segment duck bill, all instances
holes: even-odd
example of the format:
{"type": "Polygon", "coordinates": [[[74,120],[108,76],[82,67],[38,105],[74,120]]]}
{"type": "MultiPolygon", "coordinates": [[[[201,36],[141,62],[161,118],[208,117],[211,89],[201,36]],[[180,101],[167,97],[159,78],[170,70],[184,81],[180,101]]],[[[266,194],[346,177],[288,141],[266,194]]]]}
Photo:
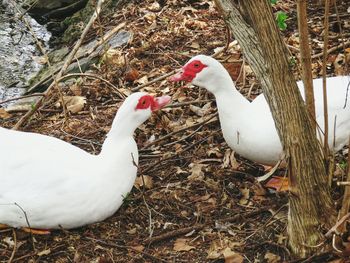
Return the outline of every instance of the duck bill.
{"type": "Polygon", "coordinates": [[[185,80],[184,73],[183,71],[179,71],[179,72],[169,78],[169,81],[173,82],[177,82],[185,80]]]}
{"type": "Polygon", "coordinates": [[[174,82],[184,81],[187,82],[192,82],[195,76],[196,75],[192,73],[187,70],[183,69],[177,73],[169,78],[169,81],[174,82]]]}
{"type": "Polygon", "coordinates": [[[155,102],[153,106],[152,104],[152,111],[155,111],[160,109],[167,105],[171,100],[171,97],[166,95],[167,96],[156,97],[154,101],[155,102]]]}

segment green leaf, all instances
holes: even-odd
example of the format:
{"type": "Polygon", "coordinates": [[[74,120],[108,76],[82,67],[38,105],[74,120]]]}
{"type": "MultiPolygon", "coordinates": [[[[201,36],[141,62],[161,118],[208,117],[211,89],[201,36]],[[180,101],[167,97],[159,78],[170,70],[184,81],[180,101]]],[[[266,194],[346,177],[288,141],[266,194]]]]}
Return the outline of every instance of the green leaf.
{"type": "Polygon", "coordinates": [[[271,5],[272,4],[276,4],[277,2],[277,0],[270,0],[271,5]]]}
{"type": "Polygon", "coordinates": [[[285,12],[281,11],[278,11],[276,14],[276,19],[278,27],[282,30],[285,30],[287,27],[286,20],[288,17],[288,16],[285,12]]]}

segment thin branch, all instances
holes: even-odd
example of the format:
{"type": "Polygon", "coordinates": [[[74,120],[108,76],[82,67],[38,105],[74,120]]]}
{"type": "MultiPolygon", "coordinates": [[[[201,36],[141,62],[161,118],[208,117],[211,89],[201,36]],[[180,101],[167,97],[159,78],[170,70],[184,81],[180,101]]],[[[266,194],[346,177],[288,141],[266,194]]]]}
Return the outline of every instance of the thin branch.
{"type": "MultiPolygon", "coordinates": [[[[307,19],[307,0],[297,0],[298,27],[300,38],[300,54],[302,70],[302,78],[304,86],[305,101],[308,111],[311,116],[311,119],[315,119],[316,114],[315,113],[315,106],[313,85],[312,74],[311,57],[311,53],[310,49],[307,19]]],[[[311,121],[314,130],[316,133],[316,123],[311,121]]]]}
{"type": "Polygon", "coordinates": [[[324,29],[324,36],[323,57],[322,71],[323,91],[323,100],[324,122],[324,147],[326,154],[326,158],[328,158],[329,149],[328,144],[328,129],[329,131],[328,122],[328,118],[327,87],[326,65],[327,63],[327,49],[328,45],[329,27],[329,13],[330,5],[329,0],[325,0],[325,8],[324,29]]]}
{"type": "Polygon", "coordinates": [[[166,139],[169,138],[175,134],[179,133],[180,132],[185,131],[192,128],[203,125],[204,124],[208,122],[213,119],[213,118],[217,116],[217,113],[216,113],[211,116],[203,121],[190,126],[187,126],[183,128],[170,133],[152,142],[151,142],[141,149],[142,150],[146,149],[155,144],[158,143],[158,142],[166,139]]]}
{"type": "MultiPolygon", "coordinates": [[[[333,52],[344,48],[344,49],[350,46],[350,41],[349,41],[342,43],[338,45],[328,49],[326,53],[326,57],[327,56],[333,52]]],[[[325,56],[323,50],[323,52],[316,54],[311,57],[313,59],[319,58],[325,56]]]]}
{"type": "Polygon", "coordinates": [[[160,235],[150,238],[146,239],[145,242],[148,246],[149,245],[162,241],[178,236],[186,234],[195,230],[197,230],[197,231],[202,229],[207,225],[203,224],[199,224],[193,226],[177,229],[160,235]]]}

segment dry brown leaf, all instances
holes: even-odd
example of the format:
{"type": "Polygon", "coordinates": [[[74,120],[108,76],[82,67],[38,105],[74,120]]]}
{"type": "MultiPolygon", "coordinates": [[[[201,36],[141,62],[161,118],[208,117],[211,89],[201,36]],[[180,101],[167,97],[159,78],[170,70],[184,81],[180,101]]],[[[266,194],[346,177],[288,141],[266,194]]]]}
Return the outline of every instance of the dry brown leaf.
{"type": "Polygon", "coordinates": [[[143,85],[147,83],[148,82],[148,78],[146,74],[145,76],[144,76],[140,78],[135,81],[137,84],[143,85]]]}
{"type": "Polygon", "coordinates": [[[340,54],[342,53],[338,54],[333,63],[334,67],[335,74],[338,76],[343,75],[345,74],[345,70],[344,66],[345,62],[345,58],[344,54],[340,54]]]}
{"type": "Polygon", "coordinates": [[[285,243],[285,240],[288,238],[284,235],[282,234],[278,234],[276,235],[277,239],[277,243],[281,245],[285,243]]]}
{"type": "Polygon", "coordinates": [[[278,192],[284,192],[289,190],[288,182],[288,178],[284,177],[281,177],[273,176],[266,184],[265,186],[269,188],[273,188],[274,189],[278,192]]]}
{"type": "Polygon", "coordinates": [[[156,19],[156,14],[149,12],[150,13],[146,13],[144,16],[144,18],[148,23],[152,24],[156,19]]]}
{"type": "Polygon", "coordinates": [[[124,67],[126,64],[125,56],[123,55],[122,51],[110,48],[106,51],[101,60],[104,64],[108,65],[112,65],[120,68],[124,67]]]}
{"type": "Polygon", "coordinates": [[[137,251],[142,252],[143,251],[145,247],[142,245],[139,245],[135,246],[130,246],[137,251]]]}
{"type": "Polygon", "coordinates": [[[183,171],[180,167],[176,167],[176,174],[188,174],[188,172],[184,170],[183,171]]]}
{"type": "Polygon", "coordinates": [[[276,263],[281,262],[281,257],[270,252],[267,252],[264,257],[265,260],[266,258],[267,263],[276,263]]]}
{"type": "Polygon", "coordinates": [[[155,12],[157,12],[161,10],[161,7],[159,3],[157,2],[153,2],[152,4],[148,6],[148,10],[155,12]]]}
{"type": "Polygon", "coordinates": [[[250,189],[246,187],[245,188],[241,188],[240,190],[242,195],[242,197],[239,201],[240,204],[242,205],[246,205],[249,201],[250,193],[250,189]]]}
{"type": "Polygon", "coordinates": [[[82,94],[82,90],[80,84],[79,85],[76,81],[74,84],[70,85],[70,87],[69,87],[71,91],[72,91],[74,95],[79,96],[83,95],[82,94]]]}
{"type": "Polygon", "coordinates": [[[68,111],[72,113],[77,113],[81,111],[86,103],[86,98],[82,96],[63,96],[63,99],[68,111]]]}
{"type": "Polygon", "coordinates": [[[195,247],[193,246],[188,245],[189,239],[179,238],[177,240],[176,238],[173,249],[175,251],[189,251],[193,249],[195,249],[195,247]]]}
{"type": "Polygon", "coordinates": [[[202,170],[202,169],[205,165],[204,164],[192,163],[191,163],[189,167],[191,168],[191,175],[187,178],[191,181],[201,180],[200,181],[204,179],[204,174],[202,170]]]}
{"type": "Polygon", "coordinates": [[[223,252],[222,251],[225,261],[225,263],[242,263],[244,261],[244,257],[240,255],[240,254],[233,251],[228,247],[224,249],[223,252]]]}
{"type": "Polygon", "coordinates": [[[210,102],[206,104],[202,107],[202,108],[191,104],[190,106],[190,110],[196,114],[196,115],[201,117],[206,115],[210,112],[211,108],[211,104],[210,102]]]}
{"type": "Polygon", "coordinates": [[[192,42],[190,46],[192,48],[196,49],[200,49],[200,44],[197,42],[192,42]]]}
{"type": "Polygon", "coordinates": [[[0,119],[7,119],[11,117],[12,115],[5,110],[6,109],[0,108],[0,119]]]}
{"type": "Polygon", "coordinates": [[[135,228],[130,229],[126,231],[128,234],[132,235],[136,234],[137,230],[136,226],[135,228]]]}
{"type": "Polygon", "coordinates": [[[152,177],[145,175],[141,176],[138,176],[135,181],[134,186],[139,189],[145,184],[145,188],[147,189],[151,189],[153,186],[153,181],[152,177]]]}
{"type": "Polygon", "coordinates": [[[124,76],[125,81],[133,82],[138,78],[140,74],[139,73],[136,69],[132,68],[129,68],[126,72],[124,76]]]}
{"type": "Polygon", "coordinates": [[[214,157],[212,156],[220,158],[224,156],[223,155],[218,147],[214,147],[210,148],[207,152],[207,156],[210,157],[214,157]]]}
{"type": "Polygon", "coordinates": [[[41,251],[37,253],[38,256],[41,257],[39,256],[49,255],[51,252],[50,248],[48,249],[46,249],[41,251]]]}
{"type": "Polygon", "coordinates": [[[225,152],[223,162],[223,168],[226,168],[231,167],[235,170],[237,170],[239,166],[239,164],[234,155],[234,151],[230,149],[227,149],[225,152]]]}

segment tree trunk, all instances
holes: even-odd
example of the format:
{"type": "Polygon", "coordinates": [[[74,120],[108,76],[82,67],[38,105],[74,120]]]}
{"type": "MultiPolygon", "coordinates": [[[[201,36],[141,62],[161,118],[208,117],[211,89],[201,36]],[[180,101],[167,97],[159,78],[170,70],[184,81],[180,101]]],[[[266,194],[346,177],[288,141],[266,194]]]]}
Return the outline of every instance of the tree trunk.
{"type": "Polygon", "coordinates": [[[305,101],[308,111],[311,116],[313,129],[316,131],[316,125],[314,95],[313,89],[312,74],[311,55],[309,43],[308,27],[307,20],[307,0],[298,0],[297,3],[298,25],[299,36],[300,42],[300,53],[302,72],[302,78],[304,86],[305,97],[305,101]]]}
{"type": "Polygon", "coordinates": [[[290,190],[288,224],[289,243],[294,254],[299,257],[305,257],[321,250],[320,247],[316,247],[323,239],[321,224],[329,226],[333,223],[335,214],[330,194],[322,153],[305,106],[289,67],[289,62],[285,51],[285,47],[273,17],[270,5],[267,0],[216,0],[217,5],[223,16],[242,48],[253,70],[261,82],[265,97],[269,104],[284,151],[289,160],[289,184],[290,190]]]}

